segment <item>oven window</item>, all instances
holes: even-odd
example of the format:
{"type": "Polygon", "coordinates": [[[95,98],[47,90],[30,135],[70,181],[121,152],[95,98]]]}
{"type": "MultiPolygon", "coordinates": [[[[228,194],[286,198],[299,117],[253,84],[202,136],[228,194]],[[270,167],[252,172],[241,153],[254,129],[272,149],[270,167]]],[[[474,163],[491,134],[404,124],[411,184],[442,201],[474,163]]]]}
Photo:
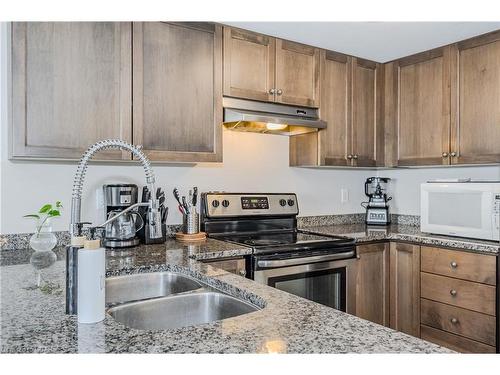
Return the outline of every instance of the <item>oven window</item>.
{"type": "Polygon", "coordinates": [[[344,266],[343,268],[324,270],[326,271],[316,271],[268,278],[268,285],[287,292],[316,302],[346,312],[346,270],[344,266]]]}

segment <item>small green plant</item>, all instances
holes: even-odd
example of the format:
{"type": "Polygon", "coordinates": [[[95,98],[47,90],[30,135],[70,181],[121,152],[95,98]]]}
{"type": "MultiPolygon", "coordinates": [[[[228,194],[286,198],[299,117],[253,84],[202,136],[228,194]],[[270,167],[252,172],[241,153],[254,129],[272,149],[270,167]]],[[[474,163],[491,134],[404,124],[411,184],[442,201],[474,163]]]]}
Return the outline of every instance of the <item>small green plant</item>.
{"type": "Polygon", "coordinates": [[[34,218],[38,220],[38,223],[36,227],[36,232],[37,238],[44,224],[49,218],[61,216],[60,211],[63,207],[60,201],[56,201],[55,205],[50,204],[46,204],[41,207],[37,214],[30,214],[22,216],[28,218],[34,218]]]}

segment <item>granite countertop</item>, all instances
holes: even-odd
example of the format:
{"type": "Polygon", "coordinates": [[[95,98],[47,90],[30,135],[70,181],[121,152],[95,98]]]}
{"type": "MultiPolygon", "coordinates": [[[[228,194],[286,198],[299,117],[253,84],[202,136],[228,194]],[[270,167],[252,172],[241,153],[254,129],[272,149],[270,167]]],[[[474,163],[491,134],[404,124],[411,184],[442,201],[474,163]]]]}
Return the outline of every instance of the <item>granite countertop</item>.
{"type": "Polygon", "coordinates": [[[342,236],[355,239],[357,243],[371,242],[375,241],[392,240],[410,242],[423,245],[449,247],[474,252],[492,255],[497,255],[500,251],[500,242],[479,240],[456,237],[436,235],[421,232],[418,226],[408,225],[372,226],[368,226],[362,222],[356,224],[326,225],[301,227],[301,229],[315,233],[342,236]]]}
{"type": "Polygon", "coordinates": [[[170,270],[187,274],[231,295],[244,299],[262,308],[256,312],[216,322],[173,330],[153,331],[144,331],[127,328],[107,315],[103,322],[91,325],[78,324],[75,316],[69,316],[64,313],[64,282],[65,272],[64,251],[57,250],[58,256],[50,258],[38,275],[29,262],[33,252],[28,250],[2,251],[1,282],[1,352],[6,353],[61,353],[104,352],[121,353],[260,353],[278,352],[299,353],[451,353],[449,350],[379,325],[229,273],[196,260],[249,254],[249,248],[210,239],[200,245],[185,245],[170,239],[166,244],[143,246],[124,252],[111,252],[107,254],[107,275],[113,275],[164,270],[170,270]],[[35,282],[40,275],[43,287],[37,288],[35,282]]]}

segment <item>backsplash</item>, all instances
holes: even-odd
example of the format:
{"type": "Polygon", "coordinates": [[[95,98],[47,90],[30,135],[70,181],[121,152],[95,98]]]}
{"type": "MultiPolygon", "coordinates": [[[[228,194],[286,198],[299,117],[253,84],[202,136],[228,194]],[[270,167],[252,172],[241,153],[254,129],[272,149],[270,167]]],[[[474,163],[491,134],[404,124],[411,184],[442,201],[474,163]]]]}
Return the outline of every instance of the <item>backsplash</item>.
{"type": "MultiPolygon", "coordinates": [[[[297,218],[298,223],[298,227],[305,228],[313,226],[355,224],[364,223],[365,213],[358,213],[356,214],[328,215],[316,216],[306,216],[297,218]]],[[[10,234],[0,235],[0,250],[6,250],[29,249],[29,240],[33,233],[20,233],[18,234],[10,234]]],[[[406,215],[392,214],[391,219],[393,224],[416,226],[420,226],[420,217],[415,215],[406,215]]],[[[66,246],[70,241],[70,236],[68,231],[54,231],[57,238],[57,246],[66,246]]],[[[181,224],[167,225],[167,237],[173,237],[181,228],[181,224]]]]}

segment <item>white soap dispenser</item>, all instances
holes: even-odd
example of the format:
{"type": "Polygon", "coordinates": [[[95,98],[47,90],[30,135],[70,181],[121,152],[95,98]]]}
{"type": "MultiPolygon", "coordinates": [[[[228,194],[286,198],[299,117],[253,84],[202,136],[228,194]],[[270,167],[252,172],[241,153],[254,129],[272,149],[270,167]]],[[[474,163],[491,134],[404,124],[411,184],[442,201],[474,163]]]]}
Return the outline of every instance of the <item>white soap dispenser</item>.
{"type": "Polygon", "coordinates": [[[101,247],[101,240],[95,236],[96,228],[90,228],[89,233],[89,237],[85,240],[83,248],[78,250],[78,279],[77,286],[78,290],[77,295],[77,314],[79,323],[96,323],[104,320],[105,314],[105,248],[101,247]]]}

